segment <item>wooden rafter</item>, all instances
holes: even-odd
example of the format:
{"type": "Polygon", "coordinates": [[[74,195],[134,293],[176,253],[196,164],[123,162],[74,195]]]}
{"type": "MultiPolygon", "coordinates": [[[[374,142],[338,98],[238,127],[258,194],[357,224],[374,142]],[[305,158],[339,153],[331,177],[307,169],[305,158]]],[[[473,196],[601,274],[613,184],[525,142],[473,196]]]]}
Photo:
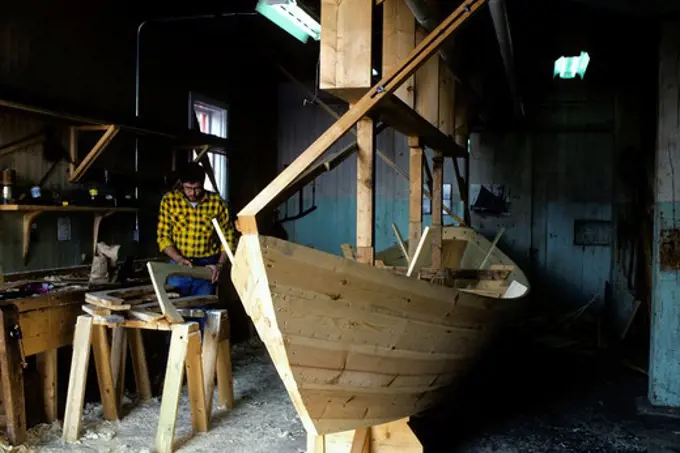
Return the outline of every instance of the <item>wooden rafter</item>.
{"type": "MultiPolygon", "coordinates": [[[[119,132],[120,128],[115,125],[109,125],[104,134],[75,169],[74,169],[69,178],[70,183],[79,182],[85,173],[95,161],[104,151],[119,132]]],[[[77,128],[75,134],[71,132],[71,140],[76,140],[70,145],[71,152],[71,156],[73,159],[73,151],[77,151],[77,137],[78,139],[77,128]]]]}
{"type": "Polygon", "coordinates": [[[447,38],[488,0],[467,0],[453,12],[410,53],[393,72],[383,77],[379,83],[371,89],[294,161],[272,181],[238,213],[239,223],[239,229],[245,233],[257,233],[257,228],[255,216],[273,200],[278,194],[284,190],[317,159],[343,136],[362,118],[378,105],[384,99],[389,96],[429,58],[438,50],[447,38]]]}

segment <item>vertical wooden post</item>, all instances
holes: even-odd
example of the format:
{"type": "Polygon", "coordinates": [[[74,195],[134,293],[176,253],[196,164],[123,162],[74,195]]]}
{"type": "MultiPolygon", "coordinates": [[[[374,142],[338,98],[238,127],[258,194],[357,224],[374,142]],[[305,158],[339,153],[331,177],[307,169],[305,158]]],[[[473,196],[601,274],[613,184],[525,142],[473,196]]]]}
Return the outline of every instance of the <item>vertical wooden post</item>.
{"type": "MultiPolygon", "coordinates": [[[[469,134],[468,129],[468,113],[466,100],[462,94],[462,90],[457,90],[455,113],[455,140],[458,145],[467,150],[469,134]]],[[[470,175],[469,166],[469,156],[466,153],[464,173],[464,185],[461,189],[461,198],[465,204],[464,220],[467,225],[471,225],[469,207],[470,203],[469,196],[470,175]]]]}
{"type": "Polygon", "coordinates": [[[14,445],[19,445],[24,442],[26,435],[26,425],[25,404],[23,371],[20,365],[22,361],[19,340],[12,332],[18,325],[18,316],[15,309],[8,307],[3,307],[0,311],[0,356],[0,382],[2,386],[3,405],[6,417],[7,431],[10,442],[14,445]]]}
{"type": "Polygon", "coordinates": [[[433,180],[432,211],[432,266],[433,269],[441,269],[442,265],[442,220],[443,202],[442,198],[443,186],[443,154],[439,151],[434,151],[433,164],[433,180]]]}
{"type": "Polygon", "coordinates": [[[413,257],[422,233],[423,191],[423,183],[422,179],[424,154],[418,137],[408,137],[408,143],[410,150],[409,177],[409,208],[408,253],[410,258],[413,257]]]}
{"type": "Polygon", "coordinates": [[[73,341],[73,349],[69,379],[66,404],[63,427],[63,439],[68,442],[74,442],[78,440],[81,424],[81,418],[84,402],[87,372],[89,363],[92,332],[92,318],[89,316],[82,315],[78,317],[75,329],[73,341]]]}
{"type": "MultiPolygon", "coordinates": [[[[404,58],[408,56],[415,46],[415,30],[416,22],[413,14],[404,0],[384,0],[383,6],[382,61],[382,73],[387,74],[394,70],[404,58]]],[[[410,76],[395,92],[395,95],[410,107],[414,108],[414,76],[410,76]]]]}
{"type": "Polygon", "coordinates": [[[371,118],[363,117],[357,124],[357,141],[358,147],[357,170],[357,262],[373,265],[374,261],[374,184],[375,150],[374,122],[371,118]]]}

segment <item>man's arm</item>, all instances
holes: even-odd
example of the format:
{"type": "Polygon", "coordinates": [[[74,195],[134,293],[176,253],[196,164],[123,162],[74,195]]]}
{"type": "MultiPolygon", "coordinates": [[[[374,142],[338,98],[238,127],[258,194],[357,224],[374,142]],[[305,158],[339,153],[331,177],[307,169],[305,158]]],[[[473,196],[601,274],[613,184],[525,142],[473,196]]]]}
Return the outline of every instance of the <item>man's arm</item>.
{"type": "Polygon", "coordinates": [[[166,196],[164,196],[160,205],[157,229],[157,240],[159,249],[173,260],[179,264],[187,265],[191,267],[191,262],[180,254],[172,240],[171,235],[172,227],[170,221],[169,202],[166,196]]]}

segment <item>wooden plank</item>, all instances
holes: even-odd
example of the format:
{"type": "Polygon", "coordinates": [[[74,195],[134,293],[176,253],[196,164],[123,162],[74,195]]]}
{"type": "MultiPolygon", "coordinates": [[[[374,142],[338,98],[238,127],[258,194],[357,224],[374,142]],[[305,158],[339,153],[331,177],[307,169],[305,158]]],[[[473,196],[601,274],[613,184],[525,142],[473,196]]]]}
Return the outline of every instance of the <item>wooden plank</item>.
{"type": "Polygon", "coordinates": [[[410,173],[409,182],[409,232],[408,230],[409,245],[408,256],[413,257],[422,233],[423,205],[423,187],[422,180],[423,148],[419,146],[410,147],[410,160],[409,169],[410,173]]]}
{"type": "MultiPolygon", "coordinates": [[[[399,64],[415,47],[415,28],[416,22],[413,14],[404,0],[385,0],[383,7],[382,59],[382,73],[388,73],[394,70],[399,64]]],[[[414,76],[410,76],[395,92],[395,95],[410,108],[414,108],[414,76]]]]}
{"type": "Polygon", "coordinates": [[[0,382],[2,390],[3,406],[7,424],[7,434],[12,445],[19,445],[23,443],[26,437],[26,422],[23,373],[21,366],[22,358],[19,340],[13,332],[18,323],[18,315],[16,311],[10,308],[2,308],[0,312],[0,352],[0,382]]]}
{"type": "Polygon", "coordinates": [[[254,216],[301,174],[322,154],[345,134],[383,99],[391,94],[430,57],[434,54],[447,38],[484,4],[488,0],[466,0],[453,12],[409,54],[395,71],[384,76],[378,84],[372,88],[337,121],[319,137],[284,170],[244,207],[238,214],[239,230],[245,233],[255,233],[257,228],[254,216]]]}
{"type": "Polygon", "coordinates": [[[433,187],[432,210],[432,267],[439,270],[442,266],[442,211],[443,205],[442,201],[443,181],[443,158],[442,153],[438,151],[434,151],[433,162],[433,187]]]}
{"type": "Polygon", "coordinates": [[[73,348],[67,395],[63,429],[63,439],[68,442],[76,442],[79,437],[82,412],[84,403],[86,380],[89,362],[92,331],[92,317],[83,315],[78,317],[74,335],[73,348]]]}
{"type": "Polygon", "coordinates": [[[496,235],[487,252],[484,258],[479,266],[479,269],[483,269],[492,254],[496,247],[498,242],[505,231],[505,227],[502,227],[496,235]]]}
{"type": "Polygon", "coordinates": [[[44,308],[19,313],[19,325],[21,330],[24,355],[29,356],[71,344],[73,339],[74,327],[79,316],[83,314],[80,304],[70,304],[48,308],[44,308]]]}
{"type": "Polygon", "coordinates": [[[180,323],[184,321],[182,317],[177,312],[176,308],[171,302],[165,289],[165,285],[169,276],[174,275],[186,275],[203,279],[210,280],[212,276],[212,272],[206,267],[201,266],[189,267],[176,264],[156,262],[148,262],[147,266],[156,295],[162,311],[170,323],[180,323]]]}
{"type": "Polygon", "coordinates": [[[410,259],[408,251],[404,243],[403,238],[399,229],[395,223],[393,221],[392,226],[392,228],[396,238],[398,244],[401,250],[403,255],[406,259],[407,263],[411,260],[410,259]]]}
{"type": "Polygon", "coordinates": [[[36,362],[38,374],[42,383],[43,391],[43,399],[45,420],[49,423],[56,421],[58,417],[58,395],[57,390],[58,372],[57,349],[53,349],[40,353],[36,357],[36,362]]]}
{"type": "Polygon", "coordinates": [[[141,330],[134,328],[129,328],[127,332],[133,370],[136,386],[137,396],[140,401],[145,401],[152,398],[152,394],[147,363],[141,330]]]}
{"type": "Polygon", "coordinates": [[[352,442],[350,453],[370,453],[370,428],[361,428],[356,430],[355,430],[352,442]]]}
{"type": "Polygon", "coordinates": [[[431,245],[430,227],[426,227],[421,237],[415,252],[411,259],[406,275],[409,278],[413,273],[418,271],[424,264],[424,260],[427,255],[422,252],[431,245]]]}
{"type": "Polygon", "coordinates": [[[321,4],[320,80],[319,87],[350,103],[358,99],[371,87],[372,77],[372,38],[373,0],[323,0],[321,4]]]}
{"type": "Polygon", "coordinates": [[[363,263],[372,265],[374,260],[374,196],[373,192],[374,184],[375,145],[374,126],[372,119],[364,117],[357,124],[357,141],[359,149],[357,163],[357,240],[357,261],[363,263]]]}
{"type": "MultiPolygon", "coordinates": [[[[448,137],[454,137],[455,127],[455,104],[456,100],[455,81],[452,73],[450,69],[447,65],[441,64],[439,68],[439,72],[438,119],[438,128],[440,132],[448,137]]],[[[462,147],[460,143],[455,143],[460,147],[466,150],[467,146],[462,147]]]]}
{"type": "Polygon", "coordinates": [[[69,182],[73,183],[79,181],[85,173],[108,146],[118,133],[120,129],[117,125],[110,125],[106,131],[69,177],[69,182]]]}
{"type": "Polygon", "coordinates": [[[157,313],[144,310],[131,310],[126,314],[131,318],[139,320],[146,322],[155,322],[165,318],[165,315],[161,313],[157,313]]]}
{"type": "Polygon", "coordinates": [[[388,96],[383,99],[377,108],[375,116],[379,119],[397,130],[403,134],[409,136],[419,136],[423,145],[443,152],[446,157],[461,157],[465,155],[465,149],[461,147],[450,137],[443,133],[407,105],[402,101],[394,96],[388,96]]]}
{"type": "Polygon", "coordinates": [[[112,421],[119,420],[118,407],[111,365],[111,353],[108,342],[107,332],[105,327],[101,325],[94,325],[92,335],[92,344],[99,388],[103,409],[104,419],[112,421]]]}
{"type": "Polygon", "coordinates": [[[183,323],[173,325],[167,365],[163,388],[158,426],[155,443],[156,449],[159,453],[171,453],[173,449],[174,436],[185,366],[190,334],[198,329],[197,323],[183,323]]]}
{"type": "Polygon", "coordinates": [[[208,420],[209,414],[207,410],[205,387],[202,365],[201,354],[201,332],[197,330],[188,334],[188,338],[187,353],[185,363],[187,378],[188,396],[191,409],[192,425],[194,432],[208,432],[208,420]]]}
{"type": "MultiPolygon", "coordinates": [[[[440,58],[438,54],[428,59],[415,74],[415,109],[417,113],[434,126],[438,128],[439,114],[439,72],[440,58]]],[[[416,24],[416,43],[422,42],[428,34],[422,26],[416,24]]]]}
{"type": "Polygon", "coordinates": [[[508,269],[452,269],[446,268],[442,269],[428,268],[421,268],[419,271],[419,277],[423,279],[443,278],[447,280],[455,280],[459,279],[466,280],[470,280],[489,281],[506,280],[512,271],[508,269]]]}
{"type": "Polygon", "coordinates": [[[86,304],[81,307],[84,312],[93,316],[102,316],[106,317],[111,315],[111,309],[102,307],[95,305],[86,304]]]}

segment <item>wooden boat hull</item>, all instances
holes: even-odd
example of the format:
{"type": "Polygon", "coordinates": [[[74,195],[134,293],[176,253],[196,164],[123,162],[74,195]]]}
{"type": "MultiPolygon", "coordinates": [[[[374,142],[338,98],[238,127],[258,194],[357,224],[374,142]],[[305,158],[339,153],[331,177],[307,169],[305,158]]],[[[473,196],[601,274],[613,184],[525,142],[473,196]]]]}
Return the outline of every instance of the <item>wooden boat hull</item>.
{"type": "MultiPolygon", "coordinates": [[[[321,435],[376,425],[407,417],[426,409],[436,401],[439,392],[464,374],[496,331],[498,326],[522,306],[522,298],[490,298],[465,290],[439,286],[274,238],[255,235],[243,235],[239,241],[232,270],[232,279],[246,310],[266,346],[308,433],[321,435]]],[[[520,270],[512,276],[527,290],[529,286],[520,270]]],[[[477,234],[470,230],[466,234],[477,234]]]]}

